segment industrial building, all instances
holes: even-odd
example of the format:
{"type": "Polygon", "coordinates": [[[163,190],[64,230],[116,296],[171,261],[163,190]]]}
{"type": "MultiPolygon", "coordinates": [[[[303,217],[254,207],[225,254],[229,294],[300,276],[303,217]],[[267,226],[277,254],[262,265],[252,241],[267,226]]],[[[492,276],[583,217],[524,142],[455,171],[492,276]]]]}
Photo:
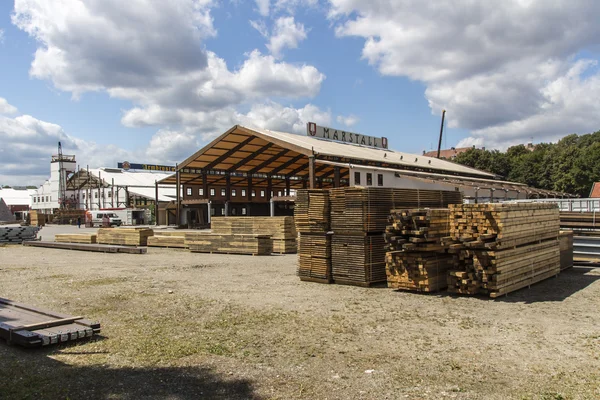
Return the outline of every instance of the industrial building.
{"type": "Polygon", "coordinates": [[[17,221],[25,220],[28,214],[32,204],[32,194],[36,192],[35,189],[30,189],[18,187],[14,187],[10,188],[0,188],[0,199],[2,199],[7,206],[8,210],[10,211],[17,221]]]}
{"type": "Polygon", "coordinates": [[[291,215],[294,189],[303,188],[326,188],[348,186],[364,186],[456,190],[462,191],[467,202],[495,201],[547,197],[561,197],[565,194],[530,188],[523,184],[504,181],[496,175],[440,159],[395,151],[387,148],[387,139],[371,137],[330,128],[318,127],[320,134],[314,136],[309,122],[306,136],[236,125],[179,164],[176,173],[158,183],[180,186],[182,195],[165,209],[169,223],[200,225],[210,222],[210,217],[216,215],[291,215]]]}

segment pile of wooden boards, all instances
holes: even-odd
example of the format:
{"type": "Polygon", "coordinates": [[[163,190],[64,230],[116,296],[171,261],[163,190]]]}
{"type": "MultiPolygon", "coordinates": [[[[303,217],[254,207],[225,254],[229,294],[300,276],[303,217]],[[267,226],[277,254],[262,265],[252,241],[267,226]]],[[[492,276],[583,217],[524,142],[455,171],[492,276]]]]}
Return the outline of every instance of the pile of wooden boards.
{"type": "Polygon", "coordinates": [[[148,228],[99,228],[97,234],[97,243],[130,246],[147,246],[147,239],[154,235],[153,230],[148,228]]]}
{"type": "Polygon", "coordinates": [[[293,216],[264,217],[258,217],[248,216],[246,217],[213,217],[211,221],[211,229],[212,233],[224,235],[239,234],[268,235],[271,237],[274,253],[297,253],[297,234],[293,216]]]}
{"type": "Polygon", "coordinates": [[[24,227],[18,226],[10,226],[6,227],[0,227],[0,243],[21,243],[28,240],[36,240],[39,228],[34,226],[28,226],[24,227]]]}
{"type": "Polygon", "coordinates": [[[147,245],[150,247],[181,248],[185,248],[189,247],[185,244],[185,231],[174,231],[154,230],[154,236],[147,237],[147,245]]]}
{"type": "Polygon", "coordinates": [[[55,234],[55,242],[62,243],[76,243],[95,244],[97,241],[97,234],[55,234]]]}
{"type": "Polygon", "coordinates": [[[600,213],[594,212],[574,212],[560,211],[560,224],[561,228],[574,230],[583,229],[600,229],[600,213]]]}
{"type": "Polygon", "coordinates": [[[559,234],[560,258],[561,271],[569,268],[573,267],[574,256],[573,255],[574,239],[574,235],[573,231],[561,231],[559,234]]]}
{"type": "Polygon", "coordinates": [[[385,243],[383,235],[388,224],[391,209],[424,208],[445,207],[449,204],[462,203],[462,192],[453,191],[384,188],[362,187],[349,187],[331,190],[331,228],[334,233],[332,241],[332,268],[333,280],[338,283],[366,286],[387,281],[386,266],[386,254],[385,243]]]}
{"type": "Polygon", "coordinates": [[[100,332],[100,323],[87,320],[82,317],[65,315],[46,310],[42,310],[6,299],[0,297],[0,337],[4,339],[10,344],[20,345],[26,347],[34,347],[43,346],[90,338],[100,332]]]}
{"type": "Polygon", "coordinates": [[[445,247],[442,243],[442,238],[449,236],[450,222],[450,210],[446,209],[408,209],[392,210],[384,237],[386,242],[386,268],[388,287],[399,289],[424,292],[435,292],[447,287],[447,272],[453,265],[453,256],[447,253],[445,247]]]}
{"type": "Polygon", "coordinates": [[[46,215],[35,210],[31,210],[29,213],[30,221],[30,225],[33,226],[45,226],[47,220],[46,215]]]}
{"type": "Polygon", "coordinates": [[[270,255],[272,252],[272,243],[269,235],[239,234],[227,235],[211,234],[186,235],[185,243],[191,252],[214,253],[237,254],[264,255],[270,255]]]}
{"type": "Polygon", "coordinates": [[[491,298],[498,297],[556,275],[560,272],[559,223],[559,212],[556,204],[546,203],[494,203],[492,204],[467,204],[450,206],[450,237],[444,239],[444,243],[449,246],[450,251],[455,253],[455,267],[448,275],[448,290],[455,293],[470,294],[488,294],[491,298]]]}
{"type": "Polygon", "coordinates": [[[297,196],[294,213],[294,218],[296,225],[296,229],[299,233],[298,243],[298,274],[301,280],[323,283],[332,283],[331,258],[331,247],[330,218],[330,196],[328,190],[297,190],[297,196]]]}

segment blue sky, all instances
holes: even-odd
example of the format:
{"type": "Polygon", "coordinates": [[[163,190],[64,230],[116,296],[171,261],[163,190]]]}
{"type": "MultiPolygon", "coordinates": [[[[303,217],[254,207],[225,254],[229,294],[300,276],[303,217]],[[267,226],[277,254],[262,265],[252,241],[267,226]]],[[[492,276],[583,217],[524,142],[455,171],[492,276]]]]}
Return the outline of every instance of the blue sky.
{"type": "Polygon", "coordinates": [[[120,1],[65,0],[52,6],[44,0],[20,0],[0,2],[0,100],[0,183],[40,183],[48,173],[48,158],[59,139],[85,166],[113,166],[118,161],[173,163],[186,157],[215,136],[237,123],[304,134],[304,124],[309,121],[371,135],[389,137],[391,148],[416,153],[436,147],[442,107],[448,110],[444,146],[484,146],[502,149],[517,143],[551,141],[569,133],[585,133],[597,130],[600,122],[596,97],[600,92],[597,59],[600,8],[585,1],[557,1],[551,9],[542,1],[509,0],[493,7],[485,2],[439,0],[426,7],[409,0],[270,0],[245,1],[177,0],[169,3],[148,0],[120,1]]]}

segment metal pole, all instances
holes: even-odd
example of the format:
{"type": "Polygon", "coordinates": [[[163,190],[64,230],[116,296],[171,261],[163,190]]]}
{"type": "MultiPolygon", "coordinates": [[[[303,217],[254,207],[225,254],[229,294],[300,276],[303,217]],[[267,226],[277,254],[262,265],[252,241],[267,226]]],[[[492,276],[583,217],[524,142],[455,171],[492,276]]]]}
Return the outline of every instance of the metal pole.
{"type": "Polygon", "coordinates": [[[275,203],[273,199],[271,199],[270,202],[270,216],[272,217],[276,216],[274,215],[275,213],[275,203]]]}
{"type": "Polygon", "coordinates": [[[176,195],[176,224],[178,227],[181,223],[180,214],[181,195],[180,191],[180,174],[178,166],[178,164],[176,164],[176,186],[177,190],[176,195]]]}
{"type": "Polygon", "coordinates": [[[211,222],[211,212],[212,204],[210,200],[207,204],[207,218],[209,225],[211,222]]]}
{"type": "Polygon", "coordinates": [[[442,113],[442,119],[440,129],[439,141],[438,145],[437,156],[438,160],[440,157],[441,146],[442,140],[443,131],[445,116],[446,110],[444,109],[442,113]]]}
{"type": "MultiPolygon", "coordinates": [[[[114,178],[112,178],[111,183],[111,208],[114,208],[114,194],[115,196],[114,189],[114,178]]],[[[118,201],[117,199],[117,203],[118,205],[118,201]]]]}
{"type": "Polygon", "coordinates": [[[158,188],[158,183],[156,179],[155,182],[155,208],[154,206],[155,214],[155,225],[158,226],[159,224],[159,207],[158,188]]]}
{"type": "Polygon", "coordinates": [[[309,163],[309,188],[311,189],[315,189],[315,157],[316,156],[312,155],[308,157],[309,163]]]}

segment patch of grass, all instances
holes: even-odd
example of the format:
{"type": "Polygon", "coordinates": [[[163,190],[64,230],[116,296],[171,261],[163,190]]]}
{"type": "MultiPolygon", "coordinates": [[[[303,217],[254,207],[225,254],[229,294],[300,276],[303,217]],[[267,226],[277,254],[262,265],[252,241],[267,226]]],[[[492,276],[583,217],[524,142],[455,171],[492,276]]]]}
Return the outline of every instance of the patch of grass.
{"type": "Polygon", "coordinates": [[[543,400],[566,400],[566,399],[562,394],[555,392],[548,392],[550,393],[545,393],[541,394],[540,399],[543,400]]]}
{"type": "Polygon", "coordinates": [[[81,289],[86,288],[97,286],[104,286],[116,284],[124,282],[126,278],[99,278],[97,279],[88,280],[80,281],[75,281],[70,285],[72,289],[73,288],[81,289]]]}

